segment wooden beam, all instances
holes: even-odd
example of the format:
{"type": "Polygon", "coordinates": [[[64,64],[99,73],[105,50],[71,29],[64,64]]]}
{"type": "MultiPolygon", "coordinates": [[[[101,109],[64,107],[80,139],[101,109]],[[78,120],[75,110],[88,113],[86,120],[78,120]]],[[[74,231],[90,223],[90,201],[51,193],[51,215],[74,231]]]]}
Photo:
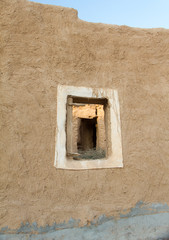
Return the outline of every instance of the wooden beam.
{"type": "Polygon", "coordinates": [[[72,111],[72,106],[71,104],[73,103],[73,99],[72,97],[68,97],[67,102],[67,126],[66,131],[67,129],[66,133],[67,135],[66,137],[67,141],[66,145],[67,149],[67,154],[72,154],[73,150],[73,126],[72,111]]]}
{"type": "Polygon", "coordinates": [[[86,104],[76,103],[68,103],[69,106],[86,106],[86,104]]]}

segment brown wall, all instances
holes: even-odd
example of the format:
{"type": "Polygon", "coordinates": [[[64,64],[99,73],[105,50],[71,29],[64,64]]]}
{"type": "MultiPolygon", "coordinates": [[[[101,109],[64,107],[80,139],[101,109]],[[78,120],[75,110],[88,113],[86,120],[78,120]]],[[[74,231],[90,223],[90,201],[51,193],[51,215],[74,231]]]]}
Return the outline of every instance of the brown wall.
{"type": "Polygon", "coordinates": [[[1,203],[0,214],[0,226],[18,227],[21,222],[37,222],[39,226],[56,222],[66,221],[71,218],[80,219],[81,223],[103,214],[109,216],[133,207],[138,201],[150,202],[164,202],[169,203],[169,179],[168,175],[169,167],[169,47],[169,30],[159,29],[137,29],[128,27],[89,23],[79,20],[76,11],[72,9],[37,4],[21,0],[0,0],[0,7],[1,11],[0,18],[0,55],[1,84],[0,99],[1,105],[0,122],[1,126],[0,137],[0,199],[1,203]],[[57,89],[58,84],[93,87],[105,87],[117,89],[119,94],[122,131],[122,137],[124,169],[89,170],[79,171],[57,170],[54,166],[56,115],[57,89]]]}

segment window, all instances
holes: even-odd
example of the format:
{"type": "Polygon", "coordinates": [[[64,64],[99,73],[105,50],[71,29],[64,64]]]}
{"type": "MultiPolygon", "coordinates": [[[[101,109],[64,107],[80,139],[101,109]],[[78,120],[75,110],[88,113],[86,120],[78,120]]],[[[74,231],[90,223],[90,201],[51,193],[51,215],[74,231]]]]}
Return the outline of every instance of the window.
{"type": "Polygon", "coordinates": [[[56,168],[71,169],[87,169],[104,168],[123,167],[121,139],[120,113],[119,108],[118,95],[116,90],[108,89],[91,88],[67,86],[59,85],[57,92],[57,123],[56,134],[55,157],[55,161],[54,165],[56,168]]]}
{"type": "Polygon", "coordinates": [[[107,98],[83,98],[72,96],[67,96],[67,106],[66,135],[67,157],[71,157],[75,160],[90,159],[100,159],[105,158],[107,153],[106,144],[107,134],[105,126],[106,124],[105,113],[108,102],[107,98]]]}

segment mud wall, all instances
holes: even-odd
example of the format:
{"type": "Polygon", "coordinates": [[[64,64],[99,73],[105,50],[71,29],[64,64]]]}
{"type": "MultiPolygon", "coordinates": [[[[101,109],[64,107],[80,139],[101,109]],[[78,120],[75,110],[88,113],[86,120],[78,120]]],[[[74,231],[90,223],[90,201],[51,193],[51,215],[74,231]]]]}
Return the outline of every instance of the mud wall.
{"type": "Polygon", "coordinates": [[[66,8],[38,4],[22,0],[0,0],[0,7],[1,11],[0,20],[1,35],[0,40],[0,53],[1,89],[0,93],[1,107],[0,122],[1,126],[0,137],[0,205],[0,228],[17,229],[23,224],[36,222],[40,226],[51,225],[57,223],[67,222],[72,218],[79,221],[79,226],[83,226],[102,215],[118,217],[123,211],[128,212],[134,207],[137,202],[169,204],[169,180],[168,176],[169,166],[169,38],[169,30],[161,29],[138,29],[125,26],[119,26],[89,23],[79,20],[75,10],[66,8]],[[54,160],[55,147],[57,88],[58,84],[116,89],[119,95],[124,169],[108,169],[76,171],[58,170],[53,166],[54,160]]]}

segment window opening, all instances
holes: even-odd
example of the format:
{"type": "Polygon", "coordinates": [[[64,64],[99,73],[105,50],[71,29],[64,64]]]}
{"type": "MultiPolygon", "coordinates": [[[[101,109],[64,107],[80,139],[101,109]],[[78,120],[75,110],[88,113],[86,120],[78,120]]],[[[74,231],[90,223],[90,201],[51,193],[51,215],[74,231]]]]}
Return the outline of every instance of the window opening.
{"type": "Polygon", "coordinates": [[[118,90],[107,88],[93,88],[73,86],[58,85],[57,90],[57,118],[56,125],[57,123],[56,132],[55,157],[54,166],[59,169],[68,169],[77,170],[111,168],[119,168],[123,167],[122,147],[121,136],[120,109],[118,95],[118,90]],[[85,145],[80,139],[82,135],[80,129],[85,126],[87,119],[91,120],[90,125],[93,125],[92,121],[97,121],[95,127],[93,127],[93,136],[95,136],[92,141],[93,146],[96,145],[96,150],[93,148],[86,151],[96,151],[99,147],[104,154],[104,157],[94,159],[93,153],[91,157],[85,158],[80,152],[81,148],[85,145]],[[82,108],[90,107],[87,111],[82,108]],[[87,117],[84,113],[88,113],[87,117]]]}
{"type": "Polygon", "coordinates": [[[66,139],[67,151],[67,155],[75,160],[96,159],[100,159],[105,158],[107,153],[106,144],[106,126],[105,111],[107,106],[108,100],[104,98],[100,99],[94,98],[83,98],[71,96],[68,96],[67,101],[67,120],[66,129],[67,134],[66,139]]]}

